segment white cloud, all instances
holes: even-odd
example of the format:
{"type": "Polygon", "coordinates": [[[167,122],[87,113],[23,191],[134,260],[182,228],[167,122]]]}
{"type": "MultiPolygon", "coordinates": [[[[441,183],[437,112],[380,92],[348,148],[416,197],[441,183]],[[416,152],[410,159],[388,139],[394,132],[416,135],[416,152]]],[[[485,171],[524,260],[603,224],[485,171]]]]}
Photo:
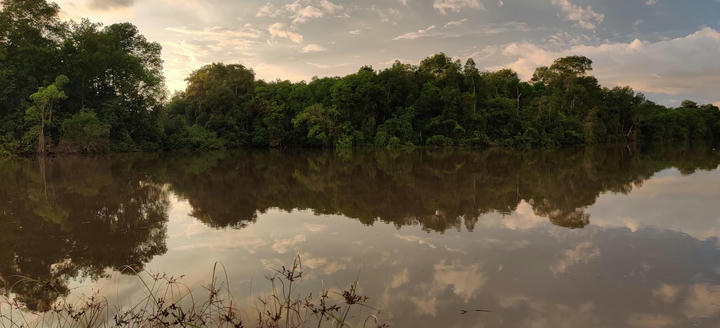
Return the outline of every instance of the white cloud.
{"type": "Polygon", "coordinates": [[[552,0],[552,4],[559,7],[565,16],[565,20],[576,22],[581,27],[587,29],[595,29],[596,26],[603,22],[604,18],[605,18],[603,14],[595,12],[591,6],[583,7],[573,4],[568,0],[552,0]]]}
{"type": "Polygon", "coordinates": [[[354,35],[359,35],[361,32],[361,30],[357,29],[356,30],[352,30],[348,32],[349,34],[354,35]]]}
{"type": "Polygon", "coordinates": [[[308,62],[305,64],[321,69],[330,69],[342,67],[351,65],[353,65],[348,63],[330,64],[324,64],[309,62],[308,62]]]}
{"type": "Polygon", "coordinates": [[[594,74],[604,86],[630,86],[638,91],[681,96],[685,98],[692,98],[704,103],[717,102],[720,97],[717,93],[717,87],[720,83],[720,45],[720,32],[708,27],[704,27],[696,32],[684,37],[655,42],[637,40],[627,43],[610,43],[593,46],[577,45],[561,51],[550,51],[532,43],[514,43],[505,47],[501,54],[516,59],[508,64],[488,68],[495,69],[507,67],[519,73],[522,78],[529,79],[537,67],[550,65],[555,58],[571,55],[585,55],[594,61],[594,74]]]}
{"type": "Polygon", "coordinates": [[[89,7],[96,9],[108,9],[128,7],[132,6],[136,0],[92,0],[89,7]]]}
{"type": "Polygon", "coordinates": [[[295,43],[299,43],[303,41],[303,36],[300,34],[292,31],[283,23],[278,22],[273,24],[269,26],[268,31],[273,39],[276,38],[284,38],[289,40],[295,43]]]}
{"type": "Polygon", "coordinates": [[[280,11],[270,3],[268,3],[261,7],[256,14],[256,17],[277,17],[280,13],[280,11]]]}
{"type": "Polygon", "coordinates": [[[293,23],[303,23],[312,18],[318,18],[324,15],[323,11],[315,7],[311,6],[304,6],[306,7],[301,7],[292,11],[294,12],[293,19],[293,23]]]}
{"type": "Polygon", "coordinates": [[[418,30],[414,32],[411,32],[403,34],[392,39],[395,40],[402,40],[400,39],[412,40],[425,36],[430,31],[434,30],[437,27],[434,25],[432,25],[428,27],[427,28],[418,30]]]}
{"type": "Polygon", "coordinates": [[[269,2],[259,9],[255,17],[270,17],[274,18],[281,17],[286,17],[292,19],[292,24],[298,24],[307,22],[308,20],[334,14],[344,9],[342,5],[336,4],[328,0],[296,0],[279,8],[270,3],[269,2]]]}
{"type": "Polygon", "coordinates": [[[658,0],[647,0],[645,4],[648,6],[652,6],[656,4],[657,4],[658,0]]]}
{"type": "Polygon", "coordinates": [[[469,20],[466,18],[463,19],[455,21],[451,21],[445,24],[444,27],[445,28],[453,27],[454,26],[458,26],[463,24],[469,20]]]}
{"type": "Polygon", "coordinates": [[[320,52],[328,50],[322,46],[315,44],[309,44],[304,47],[303,46],[302,53],[320,52]]]}
{"type": "Polygon", "coordinates": [[[461,11],[465,7],[473,9],[484,10],[484,6],[476,0],[435,0],[433,6],[437,10],[443,14],[445,14],[449,11],[457,13],[461,11]]]}

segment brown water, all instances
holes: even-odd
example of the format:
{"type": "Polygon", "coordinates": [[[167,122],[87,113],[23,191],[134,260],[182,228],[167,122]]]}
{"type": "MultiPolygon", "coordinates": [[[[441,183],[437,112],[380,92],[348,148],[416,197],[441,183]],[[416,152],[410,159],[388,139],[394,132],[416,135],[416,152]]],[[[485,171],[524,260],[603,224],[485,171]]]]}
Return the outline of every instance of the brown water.
{"type": "Polygon", "coordinates": [[[704,149],[672,149],[644,152],[615,148],[565,151],[461,151],[363,152],[350,156],[308,151],[256,151],[217,153],[193,156],[132,154],[101,157],[58,157],[41,160],[0,160],[0,291],[24,303],[28,309],[42,311],[62,296],[99,291],[119,305],[143,292],[127,268],[185,276],[185,283],[193,290],[207,283],[215,261],[225,264],[237,302],[251,307],[255,296],[268,290],[264,277],[269,268],[289,263],[299,253],[305,266],[304,289],[342,287],[356,280],[381,318],[397,327],[691,327],[720,327],[720,152],[704,149]]]}

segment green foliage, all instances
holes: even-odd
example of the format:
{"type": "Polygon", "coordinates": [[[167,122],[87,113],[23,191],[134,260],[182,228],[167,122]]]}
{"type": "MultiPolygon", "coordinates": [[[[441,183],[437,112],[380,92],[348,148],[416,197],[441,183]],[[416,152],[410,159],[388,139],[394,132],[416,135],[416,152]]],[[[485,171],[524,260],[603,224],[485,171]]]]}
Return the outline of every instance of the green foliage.
{"type": "Polygon", "coordinates": [[[165,93],[159,44],[147,41],[133,25],[126,23],[104,26],[87,21],[64,23],[58,18],[59,6],[44,0],[4,0],[0,15],[0,86],[0,135],[9,136],[3,143],[22,143],[21,147],[12,147],[21,152],[44,151],[35,147],[50,146],[49,151],[64,151],[55,146],[61,139],[60,123],[89,107],[99,121],[110,128],[109,142],[113,150],[142,150],[157,149],[163,139],[158,119],[165,93]],[[47,141],[39,141],[47,135],[47,141]]]}
{"type": "Polygon", "coordinates": [[[344,77],[314,78],[310,82],[271,81],[256,80],[253,70],[240,64],[211,63],[194,71],[187,77],[188,87],[167,102],[162,73],[161,46],[144,38],[135,26],[127,23],[104,26],[86,20],[76,23],[62,23],[58,17],[59,7],[44,0],[4,0],[0,16],[0,111],[0,133],[5,151],[26,153],[51,144],[51,151],[63,151],[64,147],[55,147],[63,136],[69,136],[62,145],[88,152],[109,148],[114,151],[183,150],[206,150],[247,146],[279,148],[290,147],[333,147],[347,149],[368,146],[395,148],[415,145],[488,147],[492,146],[545,147],[623,142],[676,143],[720,142],[720,112],[716,106],[683,101],[679,108],[667,108],[651,102],[629,88],[604,89],[592,75],[592,60],[583,56],[570,56],[556,59],[550,66],[537,68],[530,82],[521,81],[517,73],[507,69],[482,73],[471,58],[463,63],[442,53],[423,59],[417,66],[396,62],[391,67],[378,71],[367,65],[344,77]],[[66,128],[55,124],[70,120],[66,128]]]}
{"type": "Polygon", "coordinates": [[[69,145],[68,146],[81,152],[86,153],[104,152],[108,150],[109,144],[110,126],[101,122],[93,111],[87,110],[82,111],[63,121],[62,126],[63,137],[69,145]]]}

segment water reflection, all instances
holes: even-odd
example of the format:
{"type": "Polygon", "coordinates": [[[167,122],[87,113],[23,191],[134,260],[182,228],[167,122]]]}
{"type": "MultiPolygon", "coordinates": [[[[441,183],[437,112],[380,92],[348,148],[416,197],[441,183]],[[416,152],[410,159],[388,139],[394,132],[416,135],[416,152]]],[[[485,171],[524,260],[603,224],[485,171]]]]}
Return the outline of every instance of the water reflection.
{"type": "Polygon", "coordinates": [[[140,270],[150,263],[159,271],[181,271],[191,267],[209,268],[207,261],[221,260],[241,279],[261,276],[265,266],[285,263],[296,251],[301,253],[312,281],[329,281],[340,285],[356,279],[361,269],[365,293],[378,301],[388,319],[410,326],[465,326],[472,324],[491,326],[675,326],[685,322],[713,323],[720,311],[715,301],[720,295],[720,256],[711,224],[700,224],[700,228],[682,230],[690,223],[715,219],[706,202],[681,210],[686,219],[666,215],[677,212],[666,203],[627,201],[633,190],[662,182],[670,167],[696,180],[658,187],[655,192],[675,192],[697,200],[703,183],[718,178],[715,170],[720,162],[720,154],[706,149],[671,149],[649,152],[633,152],[620,148],[570,151],[460,151],[362,152],[346,159],[327,152],[283,152],[249,151],[190,156],[126,155],[96,158],[64,157],[39,161],[17,160],[0,163],[0,289],[13,293],[32,310],[46,310],[55,299],[69,293],[68,282],[77,277],[99,278],[109,272],[140,270]],[[652,208],[633,209],[633,204],[653,207],[660,213],[651,217],[652,208]],[[642,223],[649,220],[663,223],[659,229],[642,223]],[[179,204],[186,204],[188,209],[169,215],[179,204]],[[194,221],[179,220],[186,212],[194,221]],[[693,186],[680,191],[678,185],[693,186]],[[175,238],[167,231],[179,231],[175,238]]]}
{"type": "Polygon", "coordinates": [[[188,200],[193,208],[193,216],[213,227],[242,227],[255,220],[257,214],[272,208],[291,209],[310,209],[319,214],[338,214],[370,224],[379,220],[400,226],[419,224],[425,229],[439,232],[464,226],[472,232],[479,216],[489,212],[512,213],[523,201],[529,203],[535,214],[548,218],[555,225],[570,228],[581,228],[590,223],[590,217],[584,211],[603,192],[627,193],[657,172],[667,167],[678,167],[686,175],[698,169],[716,169],[720,154],[706,149],[688,150],[668,150],[646,154],[632,154],[623,148],[613,149],[574,151],[537,151],[515,152],[498,150],[481,152],[459,151],[373,152],[356,154],[350,159],[338,157],[331,153],[252,152],[216,155],[219,157],[173,160],[173,166],[167,169],[168,180],[173,191],[188,200]]]}
{"type": "Polygon", "coordinates": [[[141,173],[142,163],[134,159],[114,158],[61,158],[36,162],[25,160],[0,162],[0,180],[4,183],[0,193],[1,206],[0,215],[0,287],[13,293],[32,310],[46,311],[55,299],[68,293],[67,280],[80,275],[100,278],[108,267],[119,271],[140,270],[155,256],[166,252],[165,237],[168,202],[167,190],[152,181],[152,177],[141,173]]]}

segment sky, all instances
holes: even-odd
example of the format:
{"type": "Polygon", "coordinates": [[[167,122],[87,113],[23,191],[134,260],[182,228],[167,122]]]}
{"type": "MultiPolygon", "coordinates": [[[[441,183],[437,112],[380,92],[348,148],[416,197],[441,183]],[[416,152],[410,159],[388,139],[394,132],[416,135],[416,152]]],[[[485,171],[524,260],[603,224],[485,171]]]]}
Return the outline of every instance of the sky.
{"type": "Polygon", "coordinates": [[[514,69],[524,79],[529,79],[536,67],[550,65],[555,58],[567,55],[585,55],[594,61],[594,74],[607,87],[628,85],[657,103],[677,106],[684,99],[720,105],[720,0],[213,0],[57,0],[64,20],[78,20],[84,17],[106,25],[128,21],[136,25],[147,38],[162,45],[166,83],[170,91],[183,90],[188,73],[212,62],[237,63],[252,68],[260,79],[298,81],[327,76],[341,76],[355,72],[362,66],[370,65],[376,69],[388,68],[395,60],[417,65],[423,58],[439,52],[464,61],[471,56],[481,70],[514,69]]]}

